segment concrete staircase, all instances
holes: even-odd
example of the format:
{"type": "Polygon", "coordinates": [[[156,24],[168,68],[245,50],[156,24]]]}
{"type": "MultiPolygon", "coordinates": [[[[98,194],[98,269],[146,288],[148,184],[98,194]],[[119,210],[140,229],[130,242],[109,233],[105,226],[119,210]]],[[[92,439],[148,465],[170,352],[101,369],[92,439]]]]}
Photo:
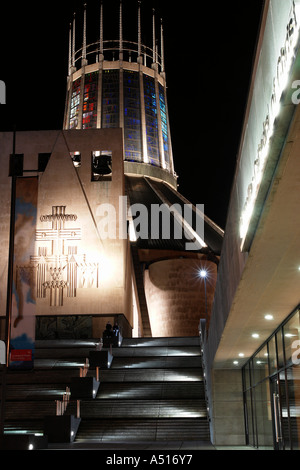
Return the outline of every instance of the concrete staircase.
{"type": "MultiPolygon", "coordinates": [[[[100,386],[95,399],[81,401],[80,409],[81,421],[74,444],[103,443],[193,441],[210,441],[206,407],[199,338],[144,338],[142,339],[124,339],[121,348],[113,348],[113,360],[110,369],[100,371],[100,386]]],[[[70,385],[72,377],[78,376],[79,368],[83,366],[90,350],[95,348],[95,340],[85,341],[39,341],[37,345],[34,371],[29,372],[8,373],[8,392],[6,410],[6,432],[26,432],[43,433],[44,416],[55,415],[55,400],[61,400],[66,387],[70,385]]],[[[71,398],[65,414],[76,414],[76,404],[71,398]]],[[[88,375],[95,375],[95,371],[90,369],[88,375]]]]}

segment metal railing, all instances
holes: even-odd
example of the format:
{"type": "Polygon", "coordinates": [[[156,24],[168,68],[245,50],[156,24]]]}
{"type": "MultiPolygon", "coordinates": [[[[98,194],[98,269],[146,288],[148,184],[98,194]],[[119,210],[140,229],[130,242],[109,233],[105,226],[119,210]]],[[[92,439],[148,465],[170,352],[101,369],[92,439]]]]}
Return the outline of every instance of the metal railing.
{"type": "MultiPolygon", "coordinates": [[[[145,66],[153,65],[151,64],[156,63],[162,72],[164,67],[162,58],[160,54],[147,46],[141,44],[141,49],[139,52],[139,44],[132,41],[124,41],[121,49],[118,40],[105,40],[103,43],[103,49],[101,52],[100,41],[95,42],[86,46],[86,59],[92,63],[96,63],[100,61],[101,55],[103,55],[104,59],[110,61],[119,60],[122,54],[123,60],[130,62],[138,61],[139,55],[143,58],[143,62],[145,66]]],[[[75,52],[75,56],[72,64],[69,65],[72,67],[81,68],[81,63],[84,58],[84,48],[82,47],[75,52]]]]}

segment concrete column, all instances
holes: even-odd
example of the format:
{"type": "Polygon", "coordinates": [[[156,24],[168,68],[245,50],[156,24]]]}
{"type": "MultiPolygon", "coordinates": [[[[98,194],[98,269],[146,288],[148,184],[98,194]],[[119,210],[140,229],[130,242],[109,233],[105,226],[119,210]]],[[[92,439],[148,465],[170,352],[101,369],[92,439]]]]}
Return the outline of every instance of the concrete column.
{"type": "Polygon", "coordinates": [[[212,437],[213,444],[217,446],[243,446],[246,444],[245,439],[244,411],[243,403],[242,382],[242,373],[240,369],[235,370],[231,369],[214,369],[211,373],[211,400],[210,405],[212,409],[210,410],[212,437]]]}
{"type": "Polygon", "coordinates": [[[97,108],[97,127],[98,129],[102,128],[102,88],[103,68],[103,56],[104,55],[100,56],[99,74],[98,81],[98,89],[97,108]]]}

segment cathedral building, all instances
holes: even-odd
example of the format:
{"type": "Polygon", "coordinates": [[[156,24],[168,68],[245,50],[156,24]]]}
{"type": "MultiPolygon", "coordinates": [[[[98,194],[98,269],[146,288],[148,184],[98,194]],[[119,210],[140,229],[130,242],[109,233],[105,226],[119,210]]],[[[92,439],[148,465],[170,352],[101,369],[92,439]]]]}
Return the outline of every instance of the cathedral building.
{"type": "Polygon", "coordinates": [[[209,322],[224,232],[204,214],[204,205],[192,205],[178,191],[169,119],[164,51],[164,34],[162,21],[158,26],[155,10],[152,17],[153,41],[151,47],[142,42],[141,1],[137,5],[138,38],[125,38],[123,34],[123,5],[120,1],[119,20],[119,39],[105,38],[105,4],[99,4],[99,40],[92,44],[88,44],[87,17],[89,11],[85,4],[82,17],[74,15],[69,34],[69,58],[64,122],[61,130],[9,132],[0,133],[1,185],[0,329],[3,340],[8,317],[13,354],[12,361],[19,359],[18,350],[23,353],[33,347],[35,339],[77,339],[101,337],[107,322],[117,322],[124,337],[163,337],[198,336],[200,318],[209,322]],[[82,42],[78,35],[79,20],[83,31],[82,42]]]}

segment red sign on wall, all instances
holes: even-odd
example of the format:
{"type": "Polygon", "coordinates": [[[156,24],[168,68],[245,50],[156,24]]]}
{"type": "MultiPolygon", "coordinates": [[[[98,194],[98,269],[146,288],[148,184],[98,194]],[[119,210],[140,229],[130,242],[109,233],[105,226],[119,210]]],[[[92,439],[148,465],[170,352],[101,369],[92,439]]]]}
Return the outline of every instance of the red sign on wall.
{"type": "Polygon", "coordinates": [[[21,350],[15,349],[11,351],[11,361],[14,362],[31,362],[32,360],[32,351],[31,349],[21,350]]]}

